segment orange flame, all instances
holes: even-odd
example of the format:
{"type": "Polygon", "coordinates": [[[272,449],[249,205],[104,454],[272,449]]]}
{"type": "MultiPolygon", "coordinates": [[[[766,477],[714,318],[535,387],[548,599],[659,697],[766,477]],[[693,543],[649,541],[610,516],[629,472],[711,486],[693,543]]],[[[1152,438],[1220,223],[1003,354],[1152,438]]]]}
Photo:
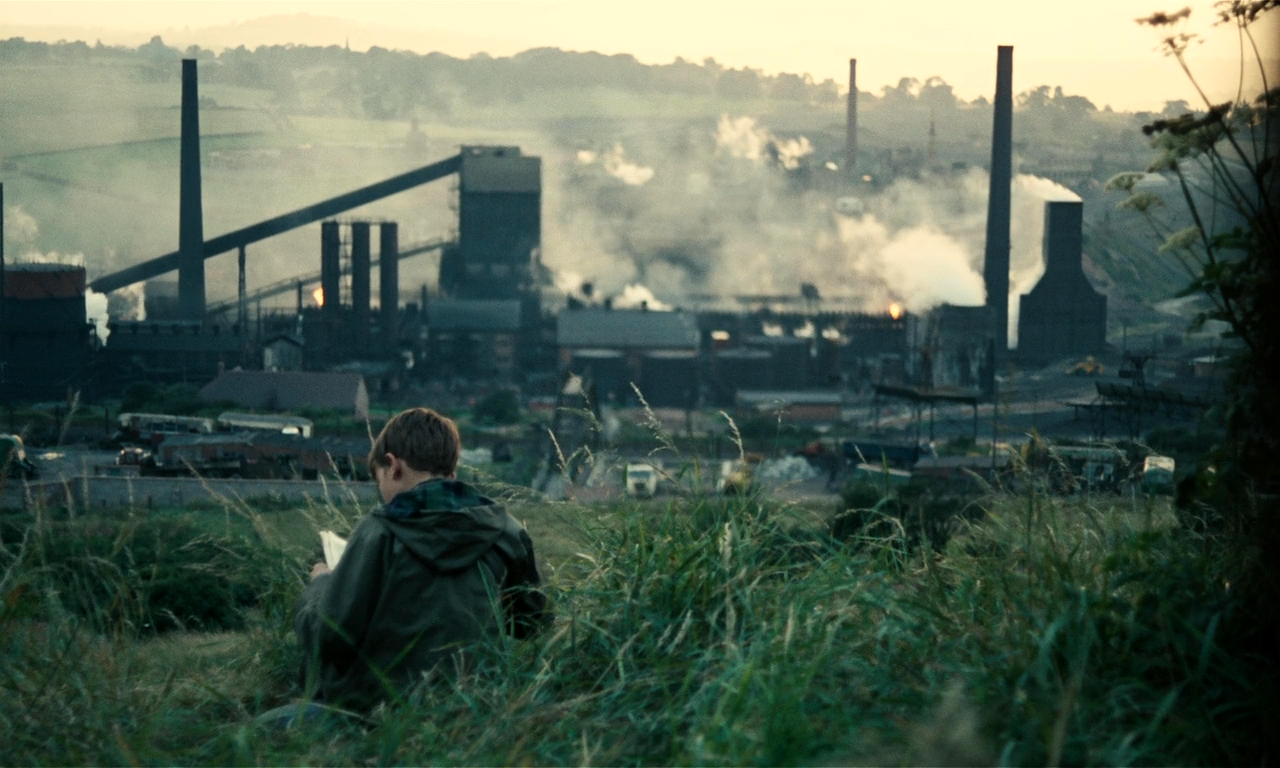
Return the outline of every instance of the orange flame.
{"type": "Polygon", "coordinates": [[[890,316],[893,320],[897,320],[902,316],[903,310],[902,306],[898,302],[894,302],[889,305],[888,312],[890,316]]]}
{"type": "Polygon", "coordinates": [[[315,302],[318,307],[323,307],[324,303],[324,295],[323,288],[317,288],[313,291],[312,296],[315,302]]]}

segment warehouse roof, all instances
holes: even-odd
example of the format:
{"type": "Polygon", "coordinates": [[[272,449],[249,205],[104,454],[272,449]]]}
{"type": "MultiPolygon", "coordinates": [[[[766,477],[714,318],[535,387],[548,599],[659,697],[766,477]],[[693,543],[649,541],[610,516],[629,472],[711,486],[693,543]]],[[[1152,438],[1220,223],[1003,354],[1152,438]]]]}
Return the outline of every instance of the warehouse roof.
{"type": "Polygon", "coordinates": [[[519,300],[437,300],[427,304],[428,325],[432,331],[457,331],[510,332],[517,331],[521,324],[521,306],[519,300]]]}
{"type": "Polygon", "coordinates": [[[615,310],[596,308],[583,308],[563,311],[558,315],[557,338],[560,347],[667,349],[696,349],[699,345],[699,332],[694,318],[686,313],[634,310],[615,310]]]}
{"type": "Polygon", "coordinates": [[[368,392],[362,376],[352,373],[302,372],[294,371],[254,371],[234,370],[225,372],[200,390],[201,399],[207,401],[231,401],[241,407],[257,410],[293,410],[305,407],[328,408],[350,413],[363,419],[368,416],[368,392]]]}

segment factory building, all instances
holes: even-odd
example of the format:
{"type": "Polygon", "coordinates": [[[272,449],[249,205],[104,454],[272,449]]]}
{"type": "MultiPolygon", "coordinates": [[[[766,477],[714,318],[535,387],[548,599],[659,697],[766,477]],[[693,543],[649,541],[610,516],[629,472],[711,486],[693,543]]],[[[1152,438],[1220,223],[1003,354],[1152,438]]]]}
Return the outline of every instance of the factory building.
{"type": "Polygon", "coordinates": [[[621,402],[635,402],[632,382],[639,385],[647,403],[655,407],[687,407],[697,399],[700,390],[699,367],[699,335],[696,319],[688,313],[596,308],[579,308],[562,310],[557,319],[557,342],[561,367],[574,374],[593,377],[600,399],[621,402]]]}
{"type": "Polygon", "coordinates": [[[465,377],[510,380],[516,369],[516,350],[522,327],[522,306],[520,300],[466,300],[442,299],[429,302],[427,306],[427,322],[428,340],[427,363],[441,378],[465,377]]]}
{"type": "Polygon", "coordinates": [[[29,263],[11,265],[3,269],[3,291],[0,307],[0,394],[4,399],[41,400],[66,398],[69,388],[78,388],[85,383],[88,365],[95,346],[93,325],[87,321],[85,301],[86,273],[84,267],[58,264],[29,263]]]}
{"type": "Polygon", "coordinates": [[[199,383],[208,380],[221,369],[231,368],[240,364],[243,352],[250,339],[248,335],[226,326],[174,319],[175,320],[111,321],[108,325],[110,333],[103,351],[103,358],[109,379],[120,387],[129,382],[143,380],[159,383],[199,383]]]}
{"type": "Polygon", "coordinates": [[[1057,359],[1099,353],[1105,348],[1107,298],[1094,289],[1083,272],[1082,257],[1083,202],[1050,201],[1046,203],[1043,243],[1045,273],[1031,292],[1020,297],[1018,359],[1023,364],[1044,364],[1057,359]]]}
{"type": "Polygon", "coordinates": [[[978,390],[983,381],[989,380],[994,364],[993,351],[997,342],[991,310],[985,306],[960,306],[944,304],[933,309],[924,319],[923,343],[919,346],[916,381],[922,387],[955,387],[978,390]]]}
{"type": "MultiPolygon", "coordinates": [[[[367,366],[393,367],[379,386],[395,388],[397,375],[529,383],[568,371],[589,381],[601,400],[635,404],[634,383],[654,407],[689,407],[704,401],[726,406],[754,402],[752,393],[799,393],[882,385],[956,386],[991,393],[1006,345],[1012,133],[1012,48],[1000,46],[998,53],[984,278],[987,296],[983,307],[942,306],[920,317],[894,305],[884,312],[830,311],[810,285],[793,297],[735,297],[720,310],[662,312],[573,305],[553,319],[544,314],[541,298],[541,161],[512,146],[462,146],[455,156],[207,240],[203,233],[194,63],[184,62],[179,250],[95,280],[91,287],[103,293],[147,279],[146,321],[115,321],[102,358],[118,387],[135,380],[208,382],[227,369],[260,367],[281,374],[367,366]],[[358,207],[446,177],[453,177],[457,230],[430,243],[400,245],[397,222],[337,219],[358,207]],[[247,246],[310,223],[318,225],[318,270],[249,293],[245,284],[247,246]],[[436,294],[422,286],[419,302],[401,302],[399,260],[431,249],[441,252],[436,294]],[[237,298],[210,305],[205,299],[204,260],[233,250],[240,253],[237,298]],[[296,291],[296,307],[262,313],[262,298],[296,291]],[[258,316],[250,323],[248,308],[256,300],[258,316]]],[[[1020,362],[1094,352],[1104,344],[1106,299],[1093,291],[1081,269],[1080,204],[1046,205],[1045,278],[1022,300],[1020,362]]],[[[54,365],[45,345],[34,342],[4,367],[47,389],[64,388],[86,367],[93,347],[83,309],[84,269],[63,298],[79,295],[79,312],[57,325],[60,343],[84,353],[57,356],[58,372],[37,367],[54,365]]],[[[871,153],[858,150],[856,60],[851,60],[844,170],[845,186],[861,184],[871,153]]],[[[49,310],[6,314],[4,341],[11,349],[25,329],[49,333],[49,310]]],[[[279,394],[248,398],[287,408],[279,394]]],[[[833,404],[819,397],[810,404],[829,410],[833,404]]],[[[16,287],[13,301],[34,299],[16,287]]],[[[2,290],[8,305],[12,291],[8,280],[2,290]]]]}
{"type": "Polygon", "coordinates": [[[521,299],[533,288],[535,269],[540,260],[541,225],[541,158],[523,156],[517,146],[462,146],[458,182],[459,236],[457,246],[444,252],[440,270],[440,288],[446,295],[465,300],[521,299]]]}

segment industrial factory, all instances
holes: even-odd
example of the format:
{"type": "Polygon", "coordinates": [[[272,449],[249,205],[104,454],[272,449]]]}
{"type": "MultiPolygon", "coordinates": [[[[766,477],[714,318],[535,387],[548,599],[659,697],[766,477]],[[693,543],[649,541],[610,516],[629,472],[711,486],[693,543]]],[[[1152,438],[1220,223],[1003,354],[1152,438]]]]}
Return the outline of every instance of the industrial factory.
{"type": "MultiPolygon", "coordinates": [[[[3,262],[3,224],[0,220],[0,388],[6,401],[58,400],[75,390],[88,399],[113,396],[135,381],[207,385],[230,372],[341,372],[361,376],[368,397],[394,400],[394,393],[426,380],[518,387],[527,395],[556,393],[570,373],[580,376],[600,402],[669,408],[730,407],[770,393],[810,393],[817,404],[824,394],[872,387],[990,400],[998,373],[1011,365],[1036,365],[1103,352],[1108,300],[1091,286],[1082,269],[1082,203],[1053,201],[1044,204],[1044,278],[1018,302],[1017,350],[1009,350],[1010,196],[1013,168],[1013,48],[998,48],[984,264],[985,302],[971,306],[944,303],[916,313],[898,303],[871,311],[853,311],[822,298],[827,286],[797,283],[793,296],[734,296],[678,308],[641,305],[623,310],[606,297],[556,297],[542,257],[543,162],[515,146],[463,145],[452,156],[227,233],[206,237],[202,206],[199,104],[196,61],[183,60],[177,250],[89,280],[84,266],[3,262]],[[350,214],[399,193],[432,183],[448,184],[457,222],[450,232],[427,242],[401,243],[399,222],[350,214]],[[264,286],[246,284],[246,264],[255,243],[313,224],[319,266],[264,286]],[[145,282],[145,320],[111,319],[104,344],[85,314],[85,291],[107,294],[145,282]],[[206,294],[206,260],[231,256],[238,259],[238,291],[233,300],[210,302],[206,294]],[[438,277],[433,287],[403,285],[400,262],[428,252],[439,256],[438,277]]],[[[847,191],[859,185],[856,61],[851,59],[844,160],[840,171],[847,191]]],[[[263,395],[257,409],[288,401],[283,395],[263,395]]],[[[857,278],[831,273],[832,285],[857,278]]]]}

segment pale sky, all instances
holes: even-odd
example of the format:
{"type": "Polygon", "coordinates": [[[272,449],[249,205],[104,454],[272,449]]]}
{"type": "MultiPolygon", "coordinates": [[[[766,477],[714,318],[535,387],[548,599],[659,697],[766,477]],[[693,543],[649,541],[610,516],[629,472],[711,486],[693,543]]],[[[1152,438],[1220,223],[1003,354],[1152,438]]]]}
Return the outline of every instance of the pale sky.
{"type": "MultiPolygon", "coordinates": [[[[32,39],[101,39],[104,43],[136,45],[155,33],[184,46],[216,31],[219,40],[234,39],[237,26],[261,17],[303,14],[347,19],[342,39],[316,40],[298,25],[291,40],[289,23],[276,24],[275,43],[376,45],[465,56],[481,51],[500,57],[538,46],[606,53],[631,53],[644,63],[668,63],[678,56],[697,62],[712,56],[723,65],[802,73],[847,85],[847,59],[858,58],[859,90],[876,92],[903,77],[943,77],[964,100],[992,94],[996,45],[1015,46],[1015,93],[1046,83],[1089,98],[1099,107],[1133,110],[1161,108],[1165,100],[1198,101],[1177,64],[1159,53],[1157,32],[1134,23],[1134,18],[1190,5],[1194,12],[1184,31],[1199,33],[1205,43],[1193,46],[1188,59],[1214,102],[1235,97],[1239,73],[1239,42],[1233,27],[1213,27],[1212,0],[1105,0],[783,0],[491,0],[396,2],[381,0],[242,1],[0,0],[0,39],[19,35],[32,39]]],[[[1269,57],[1280,47],[1280,13],[1274,13],[1258,42],[1269,57]]],[[[1246,93],[1258,91],[1256,68],[1251,68],[1246,93]]]]}

